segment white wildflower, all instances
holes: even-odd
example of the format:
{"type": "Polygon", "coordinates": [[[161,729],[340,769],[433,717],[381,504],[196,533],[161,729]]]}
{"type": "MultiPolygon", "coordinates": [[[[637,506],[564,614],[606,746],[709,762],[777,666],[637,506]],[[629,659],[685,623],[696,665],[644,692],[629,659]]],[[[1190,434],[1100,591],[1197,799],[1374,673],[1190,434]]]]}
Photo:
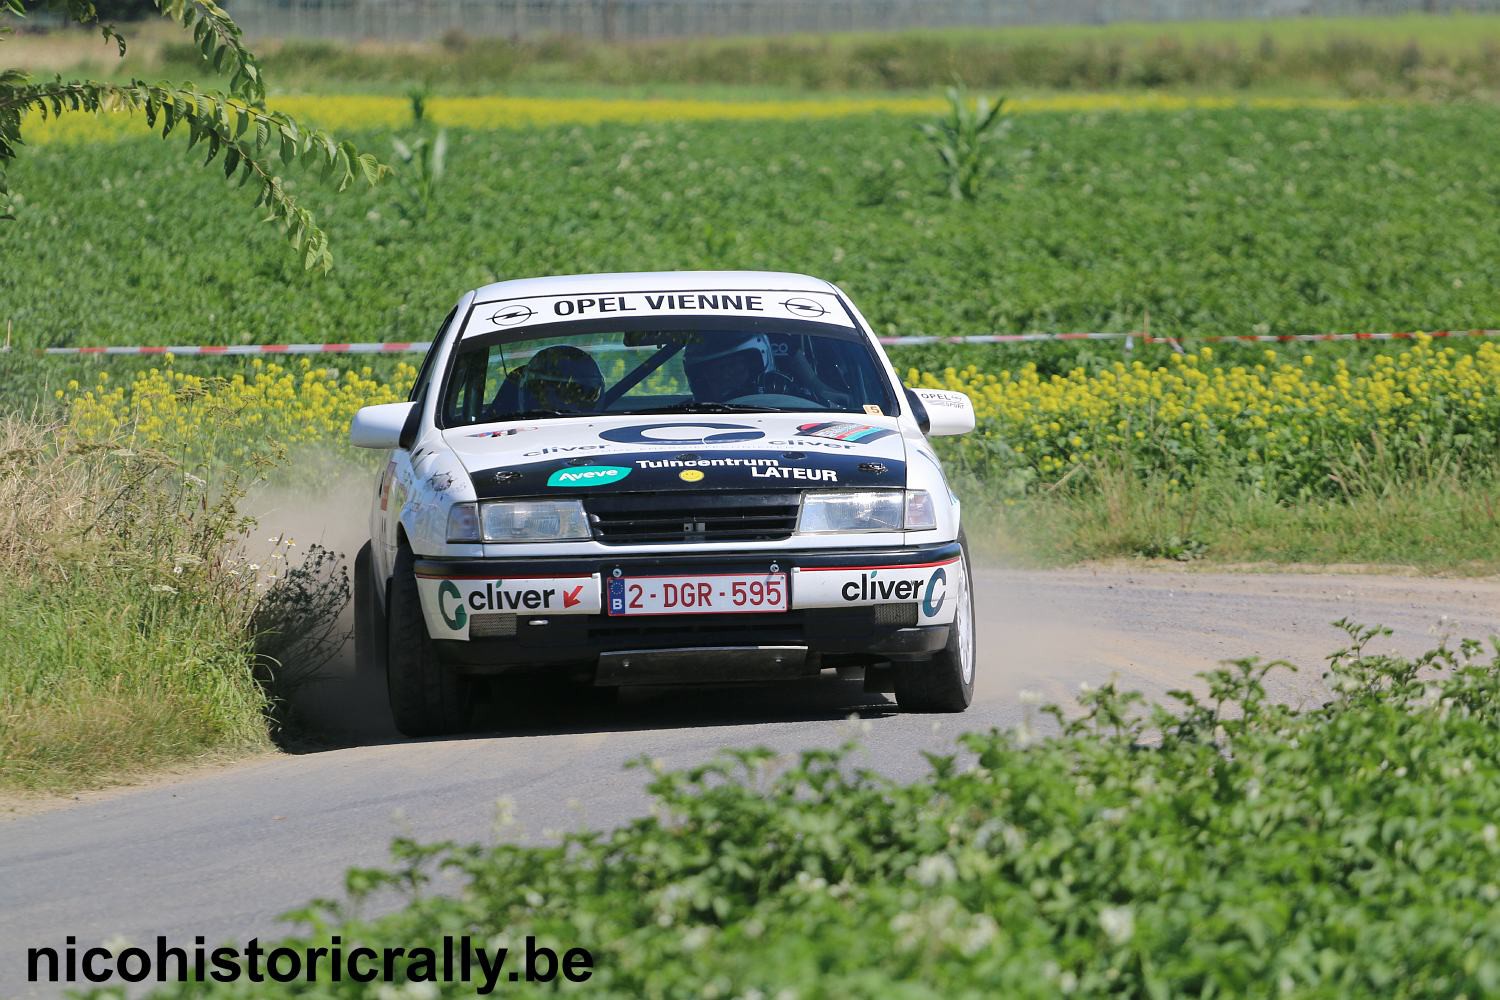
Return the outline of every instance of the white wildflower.
{"type": "Polygon", "coordinates": [[[955,880],[958,875],[956,865],[948,855],[939,853],[925,857],[911,870],[910,876],[921,885],[929,887],[955,880]]]}
{"type": "Polygon", "coordinates": [[[1481,832],[1482,839],[1487,847],[1493,851],[1500,842],[1500,831],[1497,831],[1497,826],[1493,823],[1489,823],[1484,826],[1481,832]]]}
{"type": "Polygon", "coordinates": [[[684,950],[692,951],[700,948],[707,943],[712,934],[707,926],[698,925],[691,928],[681,936],[681,944],[684,950]]]}
{"type": "Polygon", "coordinates": [[[1107,907],[1100,911],[1099,920],[1101,929],[1113,944],[1122,945],[1130,941],[1134,932],[1134,912],[1128,907],[1107,907]]]}
{"type": "Polygon", "coordinates": [[[999,936],[998,928],[994,920],[987,914],[982,914],[977,915],[966,932],[962,936],[959,943],[960,949],[965,956],[973,956],[986,947],[999,936]]]}
{"type": "Polygon", "coordinates": [[[798,872],[794,881],[797,886],[807,892],[821,892],[827,888],[827,882],[824,878],[810,874],[806,869],[798,872]]]}
{"type": "Polygon", "coordinates": [[[1024,689],[1019,692],[1018,698],[1021,704],[1026,705],[1039,705],[1042,701],[1042,696],[1040,692],[1029,689],[1024,689]]]}

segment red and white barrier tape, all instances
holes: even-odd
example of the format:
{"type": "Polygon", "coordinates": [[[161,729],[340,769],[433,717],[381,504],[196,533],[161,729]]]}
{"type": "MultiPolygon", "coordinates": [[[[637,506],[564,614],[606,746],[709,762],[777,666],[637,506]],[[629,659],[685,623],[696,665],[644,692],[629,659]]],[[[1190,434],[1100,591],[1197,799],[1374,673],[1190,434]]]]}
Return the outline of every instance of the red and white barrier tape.
{"type": "Polygon", "coordinates": [[[430,342],[357,342],[351,343],[256,345],[118,346],[80,347],[54,347],[37,349],[35,353],[47,355],[156,355],[171,354],[175,356],[211,355],[223,356],[238,355],[370,354],[425,353],[430,342]]]}
{"type": "MultiPolygon", "coordinates": [[[[356,342],[319,344],[137,346],[55,347],[36,349],[35,353],[52,356],[104,355],[109,356],[156,355],[193,356],[220,356],[426,353],[430,342],[356,342]]],[[[1164,344],[1180,349],[1184,339],[1158,336],[1136,332],[1075,332],[1071,333],[1038,333],[953,336],[890,336],[877,338],[883,345],[894,346],[1031,343],[1036,342],[1094,340],[1138,340],[1143,344],[1164,344]]],[[[1500,337],[1500,328],[1450,331],[1290,334],[1212,335],[1190,337],[1193,343],[1246,342],[1253,343],[1413,340],[1423,336],[1434,338],[1500,337]]]]}
{"type": "Polygon", "coordinates": [[[878,338],[882,344],[889,346],[948,344],[999,344],[1053,341],[1138,339],[1144,344],[1162,344],[1180,346],[1186,338],[1196,343],[1242,342],[1263,343],[1380,340],[1414,340],[1424,336],[1436,339],[1500,336],[1500,329],[1476,329],[1447,331],[1291,334],[1237,335],[1208,335],[1180,338],[1157,336],[1143,333],[1105,332],[1002,334],[958,336],[899,336],[878,338]]]}

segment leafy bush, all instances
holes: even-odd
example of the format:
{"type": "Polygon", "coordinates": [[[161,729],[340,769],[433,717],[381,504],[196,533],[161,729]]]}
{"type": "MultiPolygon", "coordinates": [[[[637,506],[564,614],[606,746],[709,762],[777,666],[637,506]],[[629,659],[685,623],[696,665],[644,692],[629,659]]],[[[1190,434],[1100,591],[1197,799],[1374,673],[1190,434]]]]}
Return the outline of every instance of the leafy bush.
{"type": "MultiPolygon", "coordinates": [[[[1203,693],[1174,692],[1175,708],[1151,707],[1111,684],[1082,692],[1077,710],[1041,709],[1056,720],[1057,735],[1039,740],[1035,716],[1011,730],[969,734],[957,756],[932,755],[927,778],[901,785],[859,767],[849,745],[782,760],[767,750],[729,751],[713,763],[653,778],[654,813],[611,832],[567,834],[556,847],[395,843],[395,868],[348,873],[349,902],[317,901],[298,914],[310,929],[284,945],[433,946],[441,934],[470,934],[492,946],[536,937],[555,950],[582,945],[595,955],[592,995],[657,997],[840,996],[1484,996],[1500,990],[1500,650],[1489,661],[1471,641],[1411,659],[1371,654],[1367,644],[1381,632],[1343,622],[1352,643],[1330,659],[1328,703],[1301,711],[1268,700],[1262,680],[1277,665],[1244,660],[1203,675],[1203,693]],[[362,917],[361,902],[392,888],[408,895],[405,907],[386,917],[362,917]],[[435,868],[459,877],[457,896],[424,892],[435,868]]],[[[301,996],[355,996],[361,984],[296,983],[283,988],[301,996]]],[[[252,995],[255,986],[169,987],[162,995],[252,995]]]]}
{"type": "Polygon", "coordinates": [[[342,615],[350,601],[352,590],[343,555],[313,543],[299,564],[290,566],[269,586],[256,602],[248,626],[255,650],[254,675],[267,697],[269,717],[278,731],[291,724],[290,713],[292,699],[303,686],[314,681],[350,639],[353,631],[345,626],[342,615]]]}

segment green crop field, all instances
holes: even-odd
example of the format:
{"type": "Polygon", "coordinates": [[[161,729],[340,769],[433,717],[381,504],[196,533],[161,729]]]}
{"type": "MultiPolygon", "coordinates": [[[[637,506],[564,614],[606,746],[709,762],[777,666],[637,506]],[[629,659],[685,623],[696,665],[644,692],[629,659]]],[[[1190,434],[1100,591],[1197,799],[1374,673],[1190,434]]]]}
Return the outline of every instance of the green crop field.
{"type": "MultiPolygon", "coordinates": [[[[1500,111],[1484,106],[1020,115],[998,151],[997,177],[974,203],[951,202],[911,117],[870,115],[829,120],[631,124],[451,132],[445,176],[423,197],[397,183],[339,198],[308,188],[334,238],[338,267],[328,279],[304,275],[271,226],[245,233],[225,221],[219,179],[191,163],[174,163],[158,143],[47,144],[30,150],[11,175],[27,203],[19,220],[0,227],[0,253],[17,264],[0,288],[0,318],[20,345],[263,342],[424,338],[463,288],[518,275],[656,268],[746,267],[803,270],[836,280],[854,296],[881,333],[959,334],[1003,331],[1139,329],[1148,310],[1153,331],[1168,335],[1499,326],[1500,235],[1492,221],[1500,184],[1500,111]],[[157,189],[136,182],[165,163],[172,182],[157,189]]],[[[390,155],[386,134],[354,133],[366,147],[390,155]]]]}

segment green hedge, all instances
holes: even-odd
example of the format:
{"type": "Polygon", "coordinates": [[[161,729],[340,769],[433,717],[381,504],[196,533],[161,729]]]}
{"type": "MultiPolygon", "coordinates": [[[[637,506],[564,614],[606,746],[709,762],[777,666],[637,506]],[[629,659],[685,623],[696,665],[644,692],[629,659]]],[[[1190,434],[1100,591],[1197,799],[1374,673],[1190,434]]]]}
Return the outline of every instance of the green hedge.
{"type": "MultiPolygon", "coordinates": [[[[1033,717],[1015,731],[970,734],[957,757],[932,756],[930,776],[904,786],[858,768],[848,746],[781,761],[765,750],[736,751],[700,768],[655,776],[653,815],[606,834],[574,834],[555,847],[395,844],[396,870],[349,873],[353,904],[317,903],[302,913],[317,930],[287,943],[417,947],[448,933],[502,939],[518,949],[528,933],[558,952],[581,945],[595,954],[589,995],[670,997],[1277,996],[1479,997],[1500,991],[1500,662],[1469,642],[1412,660],[1369,654],[1364,644],[1379,632],[1342,623],[1353,643],[1331,659],[1329,703],[1302,712],[1268,701],[1261,679],[1272,667],[1245,660],[1206,675],[1207,696],[1178,693],[1175,709],[1144,708],[1139,697],[1107,686],[1081,694],[1079,712],[1045,708],[1063,727],[1041,740],[1033,717]],[[412,894],[400,911],[374,920],[356,917],[360,898],[392,886],[412,894]],[[453,868],[468,886],[459,897],[418,893],[434,867],[453,868]]],[[[356,995],[363,987],[349,983],[286,986],[307,997],[356,995]]],[[[220,995],[257,991],[245,984],[217,989],[220,995]]]]}

